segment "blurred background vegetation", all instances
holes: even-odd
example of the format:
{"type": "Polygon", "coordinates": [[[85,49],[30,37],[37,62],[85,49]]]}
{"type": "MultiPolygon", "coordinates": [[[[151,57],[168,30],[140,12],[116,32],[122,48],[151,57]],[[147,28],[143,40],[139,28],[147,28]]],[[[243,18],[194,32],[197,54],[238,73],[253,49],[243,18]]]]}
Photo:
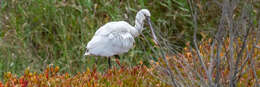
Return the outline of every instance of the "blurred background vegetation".
{"type": "MultiPolygon", "coordinates": [[[[110,21],[118,21],[123,20],[128,22],[132,25],[134,25],[135,16],[138,11],[143,8],[149,9],[152,15],[151,18],[154,27],[158,35],[162,35],[170,46],[176,51],[180,51],[185,45],[185,43],[191,41],[193,32],[192,27],[192,21],[188,4],[185,0],[2,0],[0,4],[0,73],[1,78],[4,72],[11,71],[9,72],[20,74],[28,67],[32,70],[38,72],[42,71],[47,65],[52,64],[59,66],[61,66],[61,72],[66,72],[75,73],[85,71],[87,67],[92,67],[95,61],[95,56],[82,57],[85,51],[85,47],[96,31],[99,27],[110,21]]],[[[199,12],[198,26],[199,28],[198,38],[205,38],[213,32],[216,26],[220,12],[216,5],[211,3],[206,3],[207,0],[194,0],[197,4],[199,12]]],[[[121,57],[120,62],[129,66],[137,65],[141,60],[145,64],[149,65],[149,60],[156,60],[157,58],[153,56],[153,52],[144,40],[145,38],[141,37],[136,39],[136,47],[127,53],[119,56],[121,57]]],[[[98,70],[103,70],[107,68],[107,60],[98,56],[98,70]]],[[[143,33],[148,37],[150,32],[147,28],[143,33]]],[[[259,7],[258,3],[255,7],[259,7]]],[[[113,63],[115,67],[117,63],[113,63]]],[[[257,13],[259,9],[255,11],[257,13]]]]}
{"type": "MultiPolygon", "coordinates": [[[[95,0],[97,1],[89,0],[1,0],[1,12],[0,16],[1,20],[0,35],[0,77],[5,72],[9,71],[13,73],[18,73],[22,74],[23,70],[28,67],[37,72],[41,71],[49,64],[53,64],[61,67],[61,71],[73,73],[85,71],[87,67],[92,67],[95,60],[94,56],[83,57],[83,53],[85,52],[85,46],[92,37],[95,31],[102,25],[110,21],[116,21],[123,20],[128,22],[132,25],[134,25],[135,16],[138,11],[143,8],[147,8],[151,11],[152,17],[151,17],[154,27],[158,33],[163,33],[164,36],[176,50],[180,50],[186,41],[190,41],[192,32],[190,27],[191,22],[187,3],[183,0],[108,0],[95,0]]],[[[131,66],[135,65],[142,61],[146,64],[148,64],[148,60],[157,58],[151,57],[152,52],[143,40],[143,38],[136,38],[136,47],[129,52],[119,56],[121,57],[120,61],[125,64],[131,66]]],[[[107,60],[100,57],[98,57],[98,70],[103,70],[107,68],[107,60]]],[[[143,32],[148,37],[149,31],[148,29],[143,32]]]]}

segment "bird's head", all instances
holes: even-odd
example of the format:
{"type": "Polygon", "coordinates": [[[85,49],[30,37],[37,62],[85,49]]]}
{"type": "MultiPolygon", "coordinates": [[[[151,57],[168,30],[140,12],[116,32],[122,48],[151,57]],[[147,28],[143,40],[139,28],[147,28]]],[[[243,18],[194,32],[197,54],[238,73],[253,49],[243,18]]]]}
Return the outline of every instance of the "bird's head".
{"type": "Polygon", "coordinates": [[[142,30],[143,25],[143,21],[146,19],[148,23],[149,24],[153,39],[156,45],[158,45],[158,41],[156,36],[154,32],[154,30],[151,23],[150,19],[151,15],[150,11],[147,9],[142,9],[137,13],[136,20],[136,25],[139,25],[140,23],[141,27],[142,28],[139,28],[140,31],[139,32],[143,31],[142,30]]]}
{"type": "Polygon", "coordinates": [[[140,23],[145,20],[145,19],[150,18],[151,14],[149,10],[147,9],[142,9],[139,11],[138,12],[136,16],[136,18],[139,22],[140,20],[140,23]]]}
{"type": "Polygon", "coordinates": [[[140,12],[146,17],[150,17],[151,15],[149,10],[147,9],[142,9],[138,12],[140,12]]]}

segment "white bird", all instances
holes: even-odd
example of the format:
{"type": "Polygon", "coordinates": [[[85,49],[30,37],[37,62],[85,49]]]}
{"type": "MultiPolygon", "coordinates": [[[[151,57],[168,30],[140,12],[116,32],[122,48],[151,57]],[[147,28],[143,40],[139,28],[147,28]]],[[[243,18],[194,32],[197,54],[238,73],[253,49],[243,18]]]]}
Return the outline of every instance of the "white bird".
{"type": "Polygon", "coordinates": [[[131,48],[133,48],[135,42],[134,38],[140,35],[143,30],[144,23],[145,19],[147,20],[151,30],[153,37],[154,40],[156,44],[158,43],[153,28],[151,24],[150,19],[151,14],[150,14],[149,10],[145,9],[142,9],[137,13],[135,22],[135,26],[132,26],[128,23],[124,21],[120,21],[110,22],[102,26],[96,31],[94,36],[93,37],[88,43],[86,47],[86,51],[84,55],[86,56],[89,55],[104,56],[108,58],[109,69],[111,67],[110,58],[112,56],[116,56],[120,54],[128,52],[131,48]]]}

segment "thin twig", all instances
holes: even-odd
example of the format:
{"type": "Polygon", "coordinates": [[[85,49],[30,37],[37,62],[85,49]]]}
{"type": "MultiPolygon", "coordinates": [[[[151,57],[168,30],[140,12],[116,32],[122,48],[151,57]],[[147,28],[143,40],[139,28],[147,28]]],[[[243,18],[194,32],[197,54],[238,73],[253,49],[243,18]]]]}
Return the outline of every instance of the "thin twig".
{"type": "MultiPolygon", "coordinates": [[[[256,76],[255,62],[257,58],[258,57],[253,58],[255,59],[252,63],[251,67],[252,67],[254,78],[255,76],[255,83],[256,87],[260,87],[260,86],[257,75],[256,76]]],[[[260,27],[260,19],[258,22],[258,28],[256,29],[256,33],[255,37],[256,41],[254,42],[253,43],[253,48],[252,49],[256,48],[256,44],[257,45],[259,41],[260,27]]]]}
{"type": "MultiPolygon", "coordinates": [[[[208,80],[209,79],[213,79],[212,78],[209,73],[206,67],[200,52],[197,44],[197,38],[196,36],[198,28],[197,24],[198,26],[197,21],[197,12],[196,8],[193,8],[193,0],[188,0],[189,5],[190,7],[193,20],[194,25],[193,40],[197,55],[199,59],[200,63],[207,75],[208,80]]],[[[211,86],[212,85],[212,81],[209,81],[209,85],[211,86]]]]}
{"type": "MultiPolygon", "coordinates": [[[[204,82],[206,82],[204,78],[203,78],[199,72],[196,71],[198,70],[197,67],[198,67],[196,63],[197,63],[196,58],[193,52],[192,47],[189,47],[190,52],[192,53],[192,57],[194,65],[195,66],[191,69],[193,73],[194,72],[195,73],[198,78],[199,76],[200,82],[203,84],[202,87],[203,85],[206,86],[206,83],[204,82]]],[[[199,68],[199,70],[200,70],[200,69],[199,68]]]]}
{"type": "MultiPolygon", "coordinates": [[[[238,54],[235,66],[234,71],[235,69],[235,71],[233,75],[233,80],[237,79],[236,78],[236,74],[237,75],[239,69],[238,68],[239,65],[238,65],[240,62],[243,55],[243,52],[247,45],[247,39],[250,31],[252,27],[252,26],[251,22],[248,29],[247,28],[246,34],[243,39],[243,43],[241,49],[238,54]]],[[[235,80],[235,82],[236,82],[236,81],[235,80]]]]}
{"type": "MultiPolygon", "coordinates": [[[[177,82],[176,84],[175,78],[172,71],[170,67],[167,59],[166,60],[166,56],[163,50],[162,51],[162,46],[160,42],[158,44],[160,53],[162,56],[163,60],[166,64],[166,66],[167,70],[170,75],[171,81],[172,81],[172,85],[175,85],[173,86],[177,87],[177,82]]],[[[149,47],[152,47],[152,45],[150,44],[146,38],[145,38],[146,42],[148,42],[149,47]]],[[[154,51],[152,52],[156,52],[154,49],[154,48],[151,49],[154,51]]],[[[145,36],[141,33],[141,34],[144,38],[145,36]]]]}
{"type": "Polygon", "coordinates": [[[226,19],[227,25],[228,23],[229,33],[229,42],[230,40],[229,44],[229,48],[228,48],[230,53],[229,54],[229,70],[230,68],[229,79],[230,79],[229,82],[230,80],[229,85],[230,87],[234,87],[234,83],[232,79],[233,79],[233,68],[234,52],[234,47],[233,43],[234,39],[234,35],[233,30],[234,32],[233,25],[233,21],[232,16],[233,10],[231,8],[230,4],[231,4],[229,0],[224,0],[222,4],[223,4],[222,11],[222,17],[225,17],[226,19]]]}
{"type": "MultiPolygon", "coordinates": [[[[210,63],[208,71],[209,69],[209,76],[212,76],[213,66],[214,60],[213,55],[214,57],[214,50],[215,44],[215,40],[213,38],[213,41],[210,47],[210,63]]],[[[208,79],[211,81],[212,81],[212,79],[208,79]]]]}
{"type": "Polygon", "coordinates": [[[220,83],[219,85],[220,75],[220,62],[221,64],[220,54],[222,50],[221,51],[222,47],[222,45],[220,42],[217,47],[217,51],[216,56],[217,60],[216,58],[216,77],[215,82],[217,87],[219,87],[220,83]]]}

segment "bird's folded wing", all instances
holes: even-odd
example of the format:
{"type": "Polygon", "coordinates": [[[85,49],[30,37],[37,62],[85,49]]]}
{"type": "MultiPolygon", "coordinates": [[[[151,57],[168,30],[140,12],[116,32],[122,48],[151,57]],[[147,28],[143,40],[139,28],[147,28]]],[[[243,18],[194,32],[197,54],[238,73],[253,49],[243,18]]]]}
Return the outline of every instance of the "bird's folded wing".
{"type": "Polygon", "coordinates": [[[107,35],[100,35],[94,36],[92,40],[88,43],[87,48],[91,54],[105,56],[111,56],[116,54],[120,54],[123,53],[128,52],[128,50],[132,48],[134,43],[134,38],[130,33],[126,32],[113,32],[107,35]]]}
{"type": "Polygon", "coordinates": [[[112,46],[116,48],[124,49],[128,50],[128,49],[132,48],[135,41],[134,42],[134,38],[130,33],[126,32],[114,32],[108,35],[109,40],[110,38],[111,44],[112,46]]]}

